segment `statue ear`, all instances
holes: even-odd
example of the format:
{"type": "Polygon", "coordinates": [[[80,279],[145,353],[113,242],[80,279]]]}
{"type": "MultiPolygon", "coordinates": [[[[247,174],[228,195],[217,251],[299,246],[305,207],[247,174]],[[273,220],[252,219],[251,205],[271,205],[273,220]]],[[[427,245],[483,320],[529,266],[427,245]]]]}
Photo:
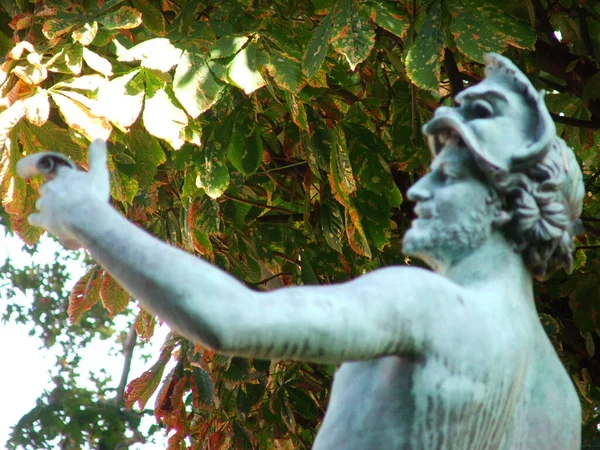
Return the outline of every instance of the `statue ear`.
{"type": "Polygon", "coordinates": [[[494,214],[493,221],[493,225],[498,228],[502,227],[511,220],[512,216],[512,215],[505,211],[501,209],[498,209],[494,214]]]}

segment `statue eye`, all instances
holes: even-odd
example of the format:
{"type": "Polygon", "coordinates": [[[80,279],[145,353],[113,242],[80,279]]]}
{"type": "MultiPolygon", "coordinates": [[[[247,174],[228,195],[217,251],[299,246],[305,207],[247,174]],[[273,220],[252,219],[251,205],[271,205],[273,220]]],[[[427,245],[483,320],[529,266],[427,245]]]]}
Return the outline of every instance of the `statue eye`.
{"type": "Polygon", "coordinates": [[[493,115],[494,111],[490,103],[484,100],[476,100],[472,105],[472,111],[475,118],[483,119],[491,117],[493,115]]]}

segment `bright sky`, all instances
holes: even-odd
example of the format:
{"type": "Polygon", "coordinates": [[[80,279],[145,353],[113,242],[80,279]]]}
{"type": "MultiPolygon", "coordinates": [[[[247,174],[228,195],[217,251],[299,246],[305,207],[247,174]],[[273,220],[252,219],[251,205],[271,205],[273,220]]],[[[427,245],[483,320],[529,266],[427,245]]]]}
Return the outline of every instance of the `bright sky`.
{"type": "MultiPolygon", "coordinates": [[[[55,362],[55,355],[46,349],[40,350],[41,342],[37,337],[28,336],[28,326],[11,323],[5,325],[0,322],[0,358],[2,370],[0,374],[0,400],[3,406],[0,415],[0,449],[4,446],[11,432],[10,428],[17,423],[20,418],[34,407],[37,399],[44,390],[51,389],[49,373],[55,362]]],[[[84,384],[88,372],[97,372],[103,367],[112,377],[114,386],[118,385],[124,357],[118,352],[111,351],[112,341],[98,341],[90,345],[82,352],[81,377],[84,384]]],[[[0,265],[9,255],[14,264],[25,265],[31,256],[21,251],[23,243],[17,238],[5,237],[0,227],[0,265]]],[[[43,239],[37,261],[50,261],[59,245],[50,239],[43,239]]],[[[158,350],[169,330],[165,325],[159,328],[149,346],[143,352],[158,356],[158,350]]],[[[137,377],[152,365],[152,361],[145,362],[139,358],[140,352],[135,350],[129,380],[137,377]]],[[[158,438],[155,443],[149,443],[134,446],[130,450],[165,450],[166,440],[158,438]]],[[[71,286],[85,272],[79,263],[73,262],[68,269],[71,275],[71,286]]],[[[153,419],[144,422],[144,429],[154,423],[153,419]]],[[[31,301],[23,297],[17,300],[27,304],[31,301]]],[[[155,398],[151,398],[147,406],[152,406],[155,398]]],[[[4,309],[4,305],[0,303],[0,315],[4,309]]]]}

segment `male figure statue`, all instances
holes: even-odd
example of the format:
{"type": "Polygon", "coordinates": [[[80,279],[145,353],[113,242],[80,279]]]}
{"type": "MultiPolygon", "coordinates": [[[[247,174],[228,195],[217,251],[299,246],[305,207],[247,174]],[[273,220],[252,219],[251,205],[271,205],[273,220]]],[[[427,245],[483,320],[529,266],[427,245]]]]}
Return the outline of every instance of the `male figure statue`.
{"type": "MultiPolygon", "coordinates": [[[[532,280],[572,263],[572,231],[581,210],[583,195],[582,175],[571,150],[558,138],[542,97],[512,63],[499,55],[488,55],[486,80],[459,93],[456,108],[441,107],[423,130],[434,154],[431,170],[407,192],[418,215],[404,239],[405,253],[424,259],[435,271],[411,267],[392,267],[378,270],[347,283],[329,286],[300,286],[263,293],[250,290],[229,275],[203,261],[159,241],[133,225],[109,205],[109,176],[106,166],[106,146],[100,141],[90,146],[90,169],[88,174],[60,165],[54,178],[43,186],[37,205],[39,212],[30,216],[29,222],[52,232],[70,247],[83,247],[137,299],[185,337],[221,353],[264,358],[286,358],[342,364],[336,374],[327,413],[314,444],[315,450],[580,450],[580,406],[576,391],[541,325],[534,304],[532,280]]],[[[20,162],[20,173],[29,174],[40,155],[33,155],[20,162]]]]}

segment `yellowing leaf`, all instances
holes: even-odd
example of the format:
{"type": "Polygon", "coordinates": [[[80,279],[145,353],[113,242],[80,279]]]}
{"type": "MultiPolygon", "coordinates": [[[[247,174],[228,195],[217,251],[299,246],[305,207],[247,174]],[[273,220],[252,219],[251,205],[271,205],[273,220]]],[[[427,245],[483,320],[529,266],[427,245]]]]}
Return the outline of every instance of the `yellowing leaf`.
{"type": "Polygon", "coordinates": [[[457,47],[463,54],[476,61],[483,63],[483,54],[490,52],[496,52],[501,53],[510,45],[518,48],[533,49],[538,35],[529,24],[522,23],[499,9],[492,3],[480,0],[465,0],[461,2],[452,2],[448,3],[452,18],[450,29],[454,37],[457,47]]]}
{"type": "Polygon", "coordinates": [[[98,21],[108,29],[130,29],[138,27],[142,22],[142,16],[140,12],[133,8],[124,6],[116,10],[108,13],[98,18],[98,21]]]}
{"type": "Polygon", "coordinates": [[[135,89],[130,86],[130,82],[138,75],[139,69],[125,75],[117,77],[100,87],[97,94],[95,108],[91,111],[96,115],[105,117],[121,130],[126,131],[137,119],[142,109],[144,97],[144,91],[135,89]],[[118,108],[114,106],[118,104],[118,108]]]}
{"type": "Polygon", "coordinates": [[[139,377],[130,382],[126,389],[124,399],[126,408],[131,408],[136,401],[140,409],[143,410],[147,402],[157,388],[163,375],[164,369],[170,358],[172,349],[171,346],[163,349],[157,362],[148,370],[139,377]]]}
{"type": "Polygon", "coordinates": [[[77,322],[84,312],[88,311],[99,299],[99,294],[101,275],[101,269],[98,267],[94,267],[76,282],[71,292],[69,299],[68,314],[71,322],[77,322]]]}
{"type": "Polygon", "coordinates": [[[375,32],[366,15],[363,10],[359,8],[354,0],[345,0],[334,20],[333,34],[330,40],[330,42],[335,51],[345,56],[350,66],[351,70],[355,69],[357,64],[365,60],[369,55],[375,43],[375,32]]]}
{"type": "Polygon", "coordinates": [[[146,0],[133,0],[133,4],[138,11],[142,13],[143,26],[153,33],[160,36],[164,36],[166,32],[166,24],[165,19],[161,11],[155,6],[146,0]]]}
{"type": "Polygon", "coordinates": [[[44,67],[31,64],[25,65],[18,65],[13,68],[12,73],[18,77],[26,83],[32,85],[38,85],[47,78],[48,73],[46,68],[44,67]]]}
{"type": "Polygon", "coordinates": [[[149,133],[168,142],[174,149],[179,149],[185,142],[185,128],[188,123],[188,118],[184,111],[177,107],[172,101],[164,89],[158,89],[151,97],[147,95],[143,113],[143,124],[149,133]]]}
{"type": "Polygon", "coordinates": [[[370,17],[372,21],[382,28],[399,37],[404,38],[410,25],[409,14],[402,10],[399,3],[393,3],[377,0],[377,1],[368,1],[365,5],[371,8],[370,17]]]}
{"type": "Polygon", "coordinates": [[[222,83],[216,79],[211,72],[207,63],[202,56],[194,52],[186,50],[182,55],[176,68],[173,83],[174,94],[186,111],[192,118],[196,118],[201,114],[209,109],[217,102],[224,87],[222,83]]]}
{"type": "Polygon", "coordinates": [[[105,118],[96,116],[90,112],[90,110],[80,103],[58,92],[51,92],[51,97],[57,105],[62,116],[66,123],[74,130],[84,135],[89,140],[100,139],[107,140],[112,130],[111,126],[105,118]]]}
{"type": "Polygon", "coordinates": [[[81,73],[82,66],[83,52],[83,46],[78,43],[74,45],[64,53],[65,64],[72,73],[77,74],[81,73]]]}
{"type": "Polygon", "coordinates": [[[123,311],[127,306],[130,300],[130,296],[108,273],[104,273],[100,288],[100,297],[104,306],[109,312],[113,316],[123,311]]]}
{"type": "Polygon", "coordinates": [[[90,68],[103,75],[108,76],[112,75],[112,64],[108,60],[94,52],[85,47],[84,46],[83,53],[83,59],[90,68]]]}
{"type": "Polygon", "coordinates": [[[236,54],[229,67],[228,76],[231,82],[235,85],[243,89],[246,94],[249,94],[266,85],[265,81],[257,69],[256,64],[256,56],[257,48],[256,44],[252,43],[236,54]]]}
{"type": "Polygon", "coordinates": [[[43,125],[48,120],[50,108],[49,99],[47,91],[42,89],[32,96],[28,97],[23,100],[26,112],[26,118],[33,124],[39,127],[43,125]]]}
{"type": "Polygon", "coordinates": [[[46,20],[42,26],[42,32],[47,39],[51,40],[59,37],[69,32],[73,29],[74,25],[74,20],[52,18],[47,20],[46,20]]]}
{"type": "Polygon", "coordinates": [[[333,7],[331,10],[318,27],[313,31],[313,35],[305,52],[302,63],[302,67],[308,78],[312,78],[320,69],[326,57],[329,50],[329,43],[332,31],[333,16],[335,12],[333,7]]]}
{"type": "Polygon", "coordinates": [[[182,51],[174,46],[167,38],[155,38],[143,42],[126,51],[118,57],[119,61],[131,62],[136,60],[141,62],[142,67],[158,70],[164,72],[170,71],[173,66],[178,63],[182,53],[182,51]]]}
{"type": "Polygon", "coordinates": [[[417,86],[423,89],[427,89],[437,91],[439,84],[440,68],[444,47],[444,32],[442,28],[442,12],[439,0],[436,0],[431,6],[424,24],[421,29],[417,38],[408,51],[406,58],[406,72],[411,81],[417,86]]]}
{"type": "Polygon", "coordinates": [[[276,50],[271,53],[269,62],[266,68],[270,76],[274,79],[275,83],[284,89],[294,93],[300,92],[306,81],[302,69],[300,61],[276,50]]]}
{"type": "Polygon", "coordinates": [[[77,42],[84,46],[87,46],[92,43],[98,31],[98,24],[95,20],[94,22],[84,24],[83,26],[77,29],[72,32],[72,38],[77,42]]]}
{"type": "Polygon", "coordinates": [[[156,325],[156,318],[144,308],[141,309],[136,319],[135,326],[136,332],[141,339],[146,342],[149,342],[154,333],[155,323],[156,325]]]}

